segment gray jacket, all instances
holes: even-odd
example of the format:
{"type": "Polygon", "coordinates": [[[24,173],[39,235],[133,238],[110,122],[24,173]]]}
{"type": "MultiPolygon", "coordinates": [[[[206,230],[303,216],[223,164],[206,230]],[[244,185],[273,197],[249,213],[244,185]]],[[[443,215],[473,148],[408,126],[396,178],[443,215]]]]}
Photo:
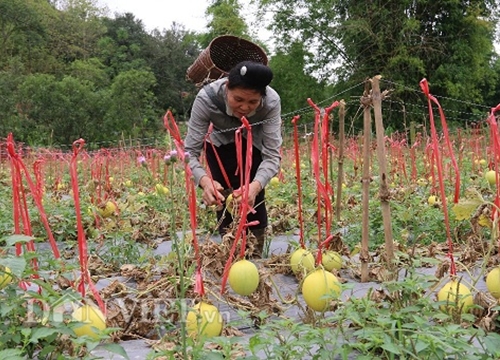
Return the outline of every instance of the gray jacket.
{"type": "MultiPolygon", "coordinates": [[[[209,138],[215,146],[223,145],[235,142],[235,132],[242,124],[240,119],[230,115],[231,111],[227,106],[226,97],[226,78],[222,78],[205,86],[211,86],[220,102],[226,105],[226,110],[223,114],[212,101],[204,88],[199,91],[193,105],[190,119],[188,123],[188,131],[184,143],[185,151],[190,153],[190,166],[197,186],[202,177],[207,174],[199,159],[210,123],[213,123],[213,131],[209,138]]],[[[257,180],[264,188],[268,183],[278,172],[281,160],[280,149],[282,144],[281,125],[281,111],[280,98],[276,91],[267,86],[266,93],[261,103],[254,113],[246,117],[252,126],[252,135],[253,145],[262,152],[262,161],[253,180],[257,180]]],[[[242,133],[246,138],[246,130],[242,133]]],[[[219,154],[222,158],[225,154],[219,154]]]]}

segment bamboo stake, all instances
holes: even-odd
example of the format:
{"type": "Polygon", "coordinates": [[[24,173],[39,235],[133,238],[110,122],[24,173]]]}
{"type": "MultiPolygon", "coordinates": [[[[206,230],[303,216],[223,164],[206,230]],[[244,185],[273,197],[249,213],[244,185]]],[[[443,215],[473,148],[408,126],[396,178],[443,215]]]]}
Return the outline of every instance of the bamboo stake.
{"type": "Polygon", "coordinates": [[[344,155],[345,129],[345,101],[341,99],[339,107],[339,139],[338,162],[338,166],[336,200],[336,216],[337,222],[340,222],[340,218],[342,193],[342,185],[344,178],[344,172],[343,167],[344,155]]]}
{"type": "Polygon", "coordinates": [[[377,154],[379,165],[380,185],[379,194],[383,219],[385,242],[386,260],[389,272],[389,276],[396,276],[392,270],[394,261],[394,249],[392,229],[390,208],[389,199],[390,201],[390,196],[387,184],[386,156],[385,149],[385,137],[382,116],[382,111],[381,104],[383,96],[380,91],[379,81],[382,76],[378,75],[371,79],[372,89],[372,101],[374,112],[377,142],[377,154]]]}
{"type": "Polygon", "coordinates": [[[364,108],[363,116],[364,122],[363,148],[362,193],[362,206],[363,210],[362,217],[362,234],[360,255],[361,269],[361,282],[365,282],[369,281],[368,264],[370,259],[369,254],[369,196],[370,174],[371,120],[371,99],[369,96],[369,83],[368,80],[365,84],[365,89],[361,102],[364,108]]]}

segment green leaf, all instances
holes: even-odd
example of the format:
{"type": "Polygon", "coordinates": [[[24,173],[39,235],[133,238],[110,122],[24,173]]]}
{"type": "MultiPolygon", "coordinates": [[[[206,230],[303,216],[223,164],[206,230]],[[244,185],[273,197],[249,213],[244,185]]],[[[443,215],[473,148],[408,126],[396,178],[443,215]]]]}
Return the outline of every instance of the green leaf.
{"type": "Polygon", "coordinates": [[[21,235],[17,234],[18,235],[12,235],[5,238],[6,244],[7,247],[15,245],[17,243],[26,243],[30,241],[35,239],[34,237],[25,235],[21,235]]]}
{"type": "Polygon", "coordinates": [[[102,348],[110,352],[114,353],[123,357],[126,359],[130,359],[125,351],[125,350],[121,345],[114,343],[108,343],[100,345],[100,348],[102,348]]]}
{"type": "Polygon", "coordinates": [[[22,355],[22,351],[18,349],[8,349],[4,350],[1,350],[0,353],[0,359],[19,360],[23,360],[25,359],[24,356],[20,356],[22,355]]]}
{"type": "Polygon", "coordinates": [[[9,314],[12,310],[17,309],[17,304],[4,304],[0,305],[0,317],[4,317],[9,314]]]}
{"type": "Polygon", "coordinates": [[[21,328],[21,333],[24,337],[28,337],[31,333],[31,328],[23,328],[22,330],[21,328]]]}
{"type": "Polygon", "coordinates": [[[3,266],[8,267],[12,273],[13,274],[18,277],[22,277],[26,267],[26,260],[22,257],[7,257],[5,258],[1,258],[0,261],[0,265],[3,266]]]}
{"type": "Polygon", "coordinates": [[[494,355],[494,358],[498,358],[500,355],[500,335],[495,333],[490,333],[485,337],[484,338],[484,345],[485,347],[488,351],[490,355],[494,355]]]}
{"type": "Polygon", "coordinates": [[[42,339],[49,337],[60,332],[58,329],[42,327],[43,328],[37,328],[33,330],[30,340],[31,343],[38,343],[39,340],[42,339]]]}
{"type": "Polygon", "coordinates": [[[394,354],[399,355],[401,354],[401,350],[396,346],[392,343],[385,343],[381,345],[381,348],[389,352],[394,354]]]}
{"type": "Polygon", "coordinates": [[[415,348],[416,354],[420,354],[423,351],[429,347],[429,343],[422,341],[417,341],[416,345],[415,343],[415,348]]]}
{"type": "Polygon", "coordinates": [[[57,347],[53,345],[44,344],[43,348],[38,355],[39,358],[43,358],[43,356],[47,356],[48,355],[53,351],[57,349],[57,347]]]}

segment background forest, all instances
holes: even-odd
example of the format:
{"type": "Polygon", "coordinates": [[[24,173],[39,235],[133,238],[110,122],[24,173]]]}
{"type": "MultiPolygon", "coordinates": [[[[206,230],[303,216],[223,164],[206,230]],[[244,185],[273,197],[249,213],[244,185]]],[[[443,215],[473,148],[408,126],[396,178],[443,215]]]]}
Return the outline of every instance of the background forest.
{"type": "Polygon", "coordinates": [[[187,69],[215,36],[226,34],[236,35],[258,43],[268,51],[275,78],[272,85],[282,96],[283,118],[287,127],[292,116],[307,109],[307,98],[312,98],[319,105],[328,106],[334,100],[346,99],[352,111],[347,113],[354,127],[362,125],[362,118],[356,116],[362,90],[358,86],[367,78],[381,74],[384,80],[383,86],[392,90],[388,105],[399,109],[383,120],[390,130],[403,130],[407,121],[424,122],[424,112],[420,110],[425,104],[418,87],[419,80],[427,77],[432,90],[448,113],[454,112],[456,125],[484,119],[489,109],[500,102],[500,60],[495,48],[500,1],[430,0],[351,1],[347,0],[254,0],[258,15],[273,34],[273,44],[262,43],[241,15],[241,4],[236,0],[212,0],[206,10],[208,26],[205,33],[195,33],[178,24],[170,24],[170,28],[147,31],[141,20],[130,14],[110,14],[94,0],[0,0],[0,137],[5,138],[11,131],[17,140],[33,146],[64,146],[81,137],[96,147],[115,143],[122,139],[153,139],[162,137],[162,118],[167,109],[172,110],[178,121],[187,120],[197,88],[184,77],[187,69]]]}

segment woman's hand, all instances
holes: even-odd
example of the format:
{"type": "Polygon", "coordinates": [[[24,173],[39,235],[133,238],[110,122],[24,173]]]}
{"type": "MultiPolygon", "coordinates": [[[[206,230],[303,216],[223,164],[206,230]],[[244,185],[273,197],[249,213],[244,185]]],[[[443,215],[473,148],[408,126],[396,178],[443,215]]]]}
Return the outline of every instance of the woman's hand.
{"type": "Polygon", "coordinates": [[[202,198],[203,202],[208,206],[215,205],[221,205],[225,200],[224,196],[220,193],[223,189],[222,185],[218,182],[214,180],[213,181],[207,176],[203,176],[200,180],[200,185],[203,189],[202,198]]]}
{"type": "MultiPolygon", "coordinates": [[[[260,182],[256,181],[254,181],[249,184],[248,203],[248,205],[253,208],[255,204],[255,199],[262,189],[260,182]]],[[[240,189],[236,189],[233,193],[233,198],[237,205],[241,202],[243,192],[243,188],[238,188],[240,189]]]]}

